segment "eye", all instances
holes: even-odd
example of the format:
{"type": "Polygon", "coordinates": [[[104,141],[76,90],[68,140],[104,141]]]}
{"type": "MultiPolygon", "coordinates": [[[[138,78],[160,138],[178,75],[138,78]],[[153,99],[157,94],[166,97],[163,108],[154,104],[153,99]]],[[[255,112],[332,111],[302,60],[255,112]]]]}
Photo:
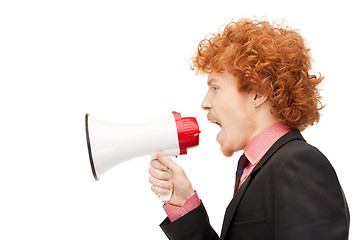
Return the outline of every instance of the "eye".
{"type": "Polygon", "coordinates": [[[213,85],[212,87],[214,91],[220,90],[219,89],[219,87],[217,85],[213,85]]]}

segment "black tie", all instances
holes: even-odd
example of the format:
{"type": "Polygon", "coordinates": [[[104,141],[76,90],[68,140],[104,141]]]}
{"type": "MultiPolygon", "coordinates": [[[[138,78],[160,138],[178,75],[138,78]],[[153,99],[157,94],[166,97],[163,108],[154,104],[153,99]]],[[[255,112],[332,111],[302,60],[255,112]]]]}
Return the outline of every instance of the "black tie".
{"type": "Polygon", "coordinates": [[[239,158],[236,174],[236,178],[235,183],[234,194],[234,196],[239,187],[241,177],[243,173],[244,169],[247,165],[249,161],[248,160],[244,154],[239,158]]]}

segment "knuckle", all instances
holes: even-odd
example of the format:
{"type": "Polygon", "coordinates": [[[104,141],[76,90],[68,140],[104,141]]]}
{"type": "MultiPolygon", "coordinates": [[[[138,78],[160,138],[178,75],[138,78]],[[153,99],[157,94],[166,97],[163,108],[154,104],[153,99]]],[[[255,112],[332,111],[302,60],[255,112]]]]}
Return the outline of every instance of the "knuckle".
{"type": "Polygon", "coordinates": [[[166,195],[170,193],[170,190],[169,190],[162,188],[154,186],[151,186],[151,189],[154,193],[162,195],[166,195]]]}
{"type": "Polygon", "coordinates": [[[151,161],[150,165],[155,168],[157,167],[155,166],[157,166],[159,161],[156,159],[155,159],[151,161]]]}
{"type": "Polygon", "coordinates": [[[166,189],[160,189],[160,190],[159,194],[164,195],[168,195],[170,192],[170,190],[166,189]]]}
{"type": "Polygon", "coordinates": [[[162,171],[160,175],[161,179],[168,180],[169,178],[169,174],[166,172],[162,171]]]}
{"type": "Polygon", "coordinates": [[[166,188],[170,190],[171,189],[173,188],[173,184],[171,182],[167,182],[166,187],[166,188]]]}
{"type": "Polygon", "coordinates": [[[153,185],[151,186],[151,190],[155,193],[159,193],[159,188],[153,185]]]}
{"type": "Polygon", "coordinates": [[[178,167],[173,171],[178,175],[184,175],[184,173],[185,173],[183,168],[179,166],[180,167],[178,167]]]}
{"type": "Polygon", "coordinates": [[[149,172],[150,176],[155,177],[156,177],[156,170],[154,168],[150,168],[148,172],[149,172]]]}

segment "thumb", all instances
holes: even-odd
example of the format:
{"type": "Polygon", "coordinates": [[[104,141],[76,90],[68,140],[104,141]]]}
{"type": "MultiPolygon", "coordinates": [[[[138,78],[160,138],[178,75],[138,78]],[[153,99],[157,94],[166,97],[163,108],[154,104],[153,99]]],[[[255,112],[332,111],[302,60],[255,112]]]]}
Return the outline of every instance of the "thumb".
{"type": "Polygon", "coordinates": [[[167,167],[172,171],[174,172],[174,169],[176,172],[176,170],[179,166],[170,158],[167,156],[165,154],[164,156],[162,152],[157,152],[157,157],[160,163],[167,167]]]}

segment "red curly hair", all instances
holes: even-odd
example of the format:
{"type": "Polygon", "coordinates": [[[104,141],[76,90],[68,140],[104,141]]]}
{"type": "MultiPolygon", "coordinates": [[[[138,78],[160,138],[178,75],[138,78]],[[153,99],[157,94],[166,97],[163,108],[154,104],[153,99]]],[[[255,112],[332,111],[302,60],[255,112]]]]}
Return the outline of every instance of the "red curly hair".
{"type": "Polygon", "coordinates": [[[296,30],[271,25],[267,20],[262,21],[246,19],[242,19],[238,21],[229,23],[222,32],[208,36],[199,43],[197,52],[192,59],[192,69],[202,73],[221,72],[228,71],[236,78],[239,91],[248,92],[253,91],[260,94],[267,94],[272,104],[271,113],[288,125],[301,131],[319,121],[320,115],[318,111],[324,107],[320,100],[321,98],[317,86],[323,80],[322,76],[309,75],[311,64],[310,49],[306,47],[304,40],[296,30]]]}

